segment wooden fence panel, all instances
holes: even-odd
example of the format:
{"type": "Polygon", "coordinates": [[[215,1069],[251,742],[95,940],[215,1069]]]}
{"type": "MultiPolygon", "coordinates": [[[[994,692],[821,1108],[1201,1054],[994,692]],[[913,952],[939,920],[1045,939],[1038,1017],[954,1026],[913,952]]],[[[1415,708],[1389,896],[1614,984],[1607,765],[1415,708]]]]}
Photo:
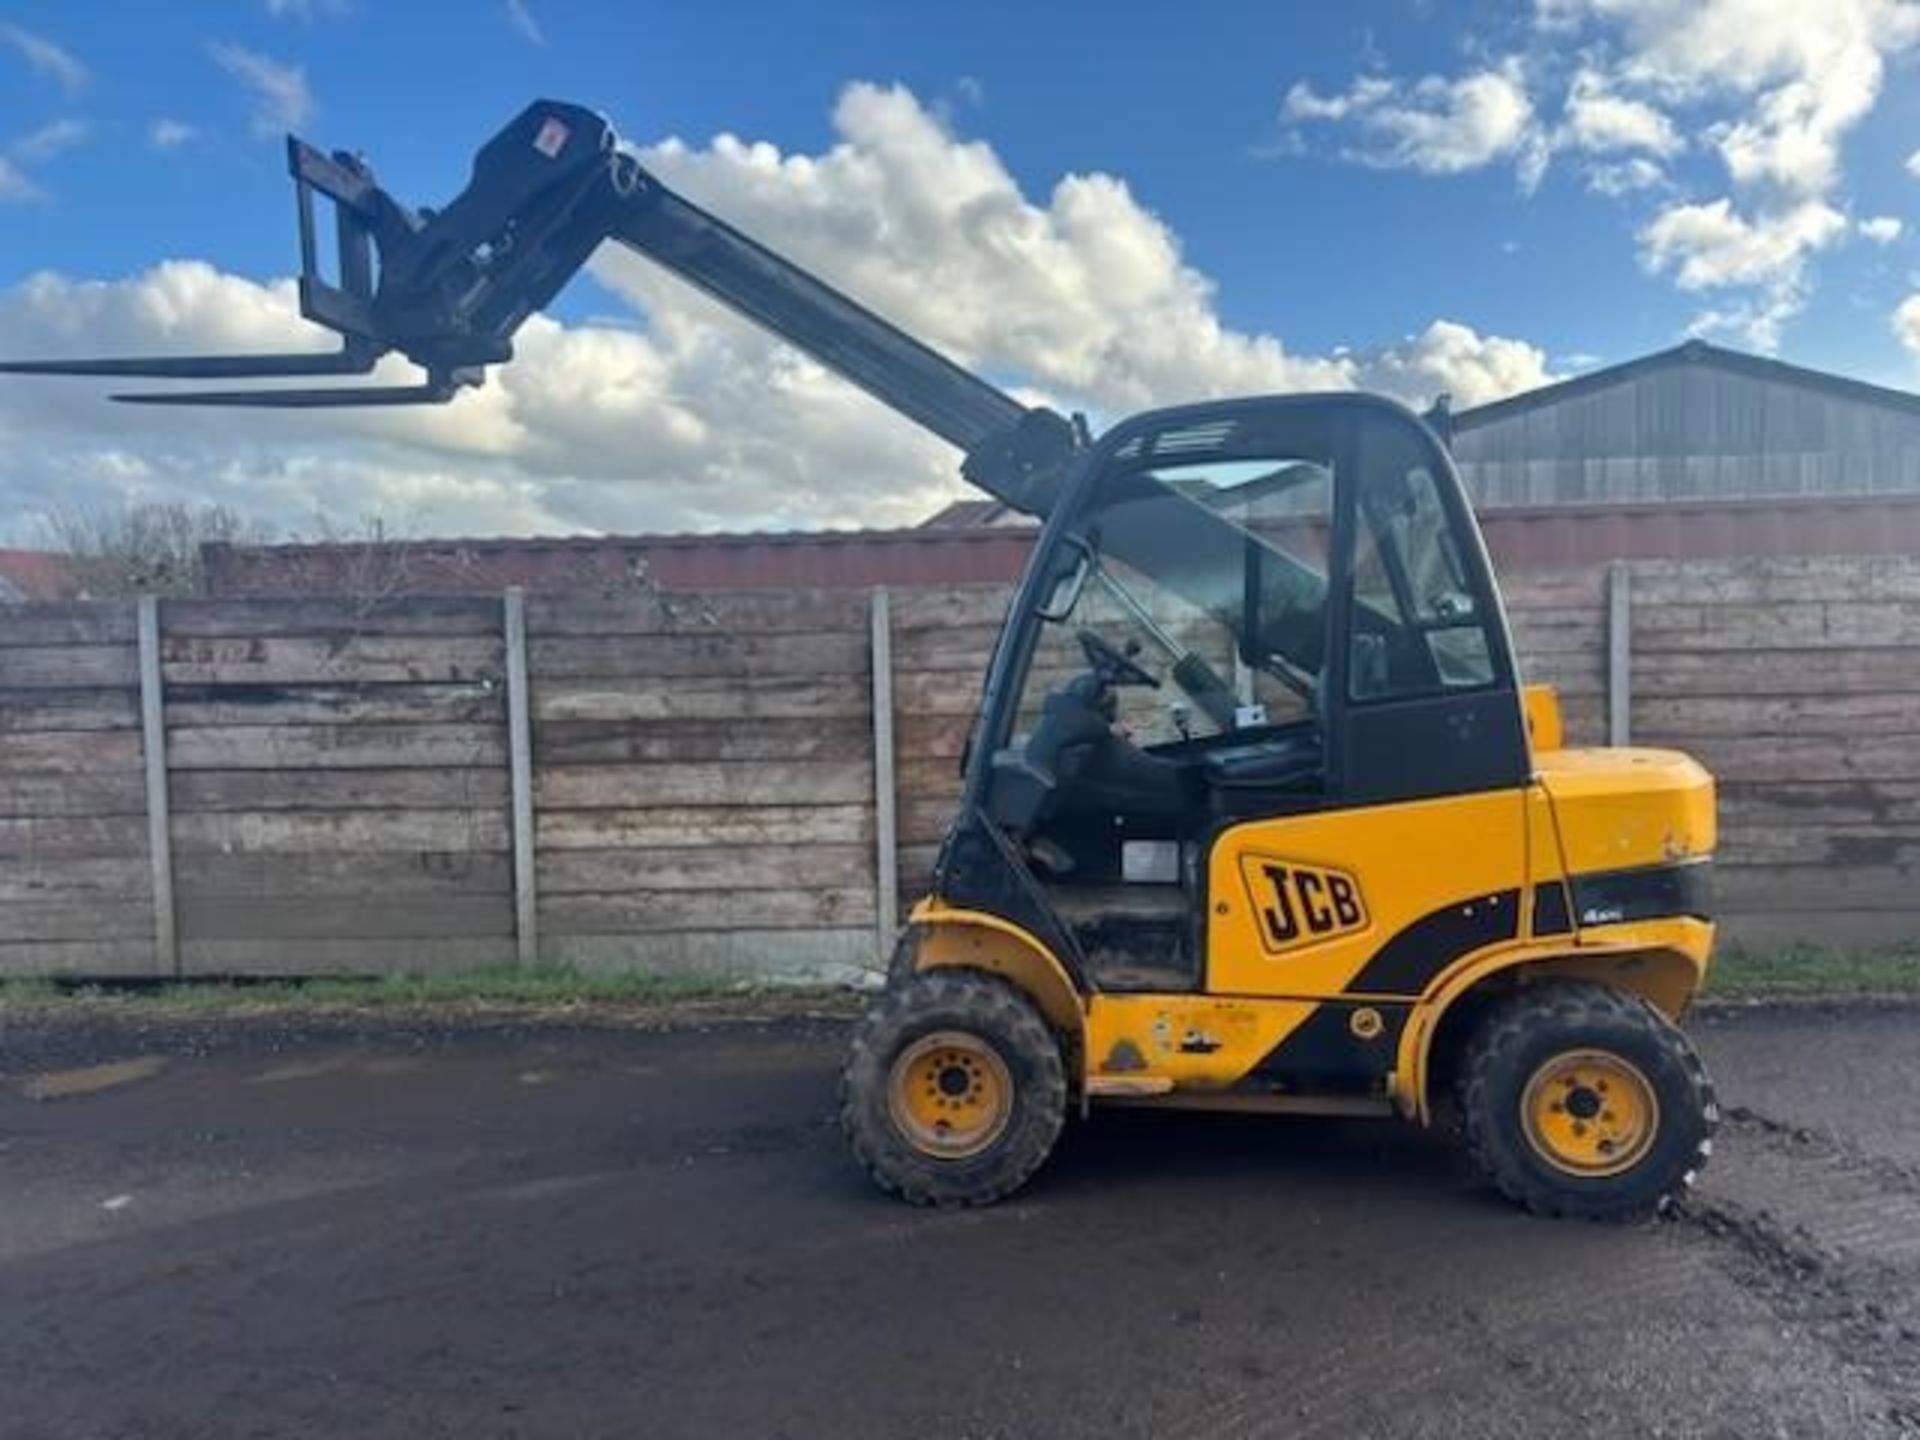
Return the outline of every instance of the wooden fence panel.
{"type": "Polygon", "coordinates": [[[529,598],[527,616],[531,698],[538,933],[542,959],[588,966],[639,965],[667,971],[786,972],[872,962],[876,898],[873,841],[874,794],[867,597],[832,593],[529,598]],[[761,934],[761,949],[742,948],[741,932],[761,934]]]}
{"type": "Polygon", "coordinates": [[[0,606],[0,973],[153,974],[157,969],[139,701],[135,606],[125,603],[0,606]]]}
{"type": "MultiPolygon", "coordinates": [[[[581,965],[794,973],[872,962],[879,908],[870,599],[854,591],[546,596],[527,599],[533,880],[540,959],[581,965]]],[[[169,847],[184,972],[282,974],[514,962],[516,951],[503,613],[497,598],[167,601],[159,610],[169,847]]],[[[1907,936],[1920,893],[1920,560],[1874,559],[1632,565],[1629,711],[1635,742],[1689,749],[1715,772],[1722,793],[1721,907],[1734,940],[1870,943],[1907,936]]],[[[153,973],[155,950],[135,609],[126,603],[0,609],[0,972],[153,973]]],[[[1009,587],[899,589],[888,605],[898,887],[909,904],[922,890],[961,789],[959,768],[1009,587]]],[[[1512,576],[1504,589],[1525,678],[1556,683],[1575,744],[1605,738],[1609,635],[1605,567],[1512,576]]],[[[1049,650],[1036,689],[1067,678],[1076,657],[1049,650]]]]}
{"type": "Polygon", "coordinates": [[[1636,743],[1672,745],[1692,753],[1715,774],[1722,798],[1717,887],[1728,939],[1745,943],[1876,944],[1910,938],[1920,913],[1920,561],[1897,558],[1645,563],[1633,567],[1633,730],[1636,743]]]}
{"type": "Polygon", "coordinates": [[[373,604],[343,599],[178,601],[163,605],[161,621],[178,921],[184,973],[305,973],[503,963],[511,959],[513,930],[505,758],[504,651],[499,600],[410,597],[373,604]]]}

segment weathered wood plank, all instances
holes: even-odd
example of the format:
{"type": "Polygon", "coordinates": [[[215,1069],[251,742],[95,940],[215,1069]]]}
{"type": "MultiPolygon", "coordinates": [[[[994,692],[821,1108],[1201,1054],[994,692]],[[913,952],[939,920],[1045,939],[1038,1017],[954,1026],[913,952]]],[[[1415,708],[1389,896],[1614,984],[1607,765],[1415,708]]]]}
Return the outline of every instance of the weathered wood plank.
{"type": "Polygon", "coordinates": [[[445,810],[369,810],[300,812],[174,813],[173,832],[176,854],[183,857],[194,850],[236,851],[253,850],[296,852],[392,850],[413,851],[506,851],[509,843],[506,811],[501,809],[445,810]]]}
{"type": "Polygon", "coordinates": [[[504,665],[502,641],[488,636],[378,636],[207,638],[169,635],[163,643],[164,675],[169,684],[261,685],[422,682],[429,683],[479,682],[500,683],[504,665]]]}
{"type": "Polygon", "coordinates": [[[315,897],[504,895],[511,889],[510,859],[505,853],[467,850],[439,851],[403,850],[283,853],[259,851],[232,852],[201,850],[182,855],[175,872],[180,893],[209,897],[315,897]]]}
{"type": "Polygon", "coordinates": [[[152,947],[152,910],[148,899],[141,897],[107,900],[90,897],[83,899],[12,901],[6,903],[1,934],[7,942],[95,940],[137,940],[152,947]]]}
{"type": "Polygon", "coordinates": [[[1722,830],[1718,861],[1724,867],[1760,865],[1795,865],[1849,867],[1895,866],[1905,868],[1920,868],[1920,827],[1894,832],[1885,827],[1839,828],[1732,826],[1722,830]]]}
{"type": "Polygon", "coordinates": [[[543,935],[628,934],[653,930],[713,930],[739,926],[766,929],[834,928],[850,925],[870,925],[874,917],[872,886],[759,891],[652,891],[617,894],[568,894],[544,896],[540,905],[543,935]]]}
{"type": "Polygon", "coordinates": [[[866,684],[861,677],[849,675],[826,680],[792,677],[752,677],[728,679],[668,679],[656,676],[566,681],[535,674],[533,690],[534,717],[540,723],[573,721],[606,723],[682,719],[737,720],[755,719],[864,717],[867,712],[866,684]]]}
{"type": "Polygon", "coordinates": [[[790,765],[768,762],[557,767],[541,772],[535,779],[536,802],[543,809],[630,807],[645,805],[749,805],[867,801],[872,797],[871,766],[863,762],[814,762],[790,765]]]}
{"type": "Polygon", "coordinates": [[[999,633],[998,624],[979,626],[956,625],[938,628],[898,631],[895,637],[894,666],[896,675],[932,671],[970,671],[974,674],[977,689],[978,678],[991,655],[999,633]]]}
{"type": "Polygon", "coordinates": [[[1634,562],[1635,586],[1650,606],[1689,605],[1762,607],[1776,604],[1827,600],[1920,601],[1920,564],[1911,556],[1772,558],[1720,562],[1686,561],[1634,562]]]}
{"type": "Polygon", "coordinates": [[[602,849],[636,853],[651,848],[770,846],[866,845],[871,842],[871,817],[863,804],[774,805],[699,807],[671,806],[585,810],[546,810],[536,820],[536,842],[540,852],[602,849]]]}
{"type": "Polygon", "coordinates": [[[937,842],[943,838],[958,809],[957,791],[951,795],[924,795],[903,793],[900,820],[900,833],[903,844],[923,844],[937,842]]]}
{"type": "Polygon", "coordinates": [[[33,976],[91,978],[145,977],[157,973],[151,936],[139,938],[18,942],[0,938],[0,976],[33,976]]]}
{"type": "Polygon", "coordinates": [[[300,685],[170,686],[166,714],[169,727],[198,727],[303,724],[504,724],[503,686],[488,682],[445,684],[372,684],[352,686],[300,685]]]}
{"type": "Polygon", "coordinates": [[[1686,749],[1718,776],[1747,781],[1898,780],[1920,776],[1920,743],[1910,736],[1862,736],[1842,744],[1827,736],[1692,736],[1686,749]]]}
{"type": "Polygon", "coordinates": [[[1571,615],[1557,611],[1537,613],[1533,615],[1517,614],[1511,617],[1514,643],[1520,655],[1530,658],[1549,654],[1583,656],[1602,653],[1607,640],[1603,615],[1571,615]]]}
{"type": "Polygon", "coordinates": [[[132,687],[138,683],[138,655],[133,645],[48,645],[22,645],[0,649],[0,690],[40,688],[71,689],[97,687],[132,687]]]}
{"type": "Polygon", "coordinates": [[[189,638],[314,637],[331,641],[358,636],[490,637],[499,635],[501,619],[500,601],[491,597],[403,595],[364,599],[356,597],[262,597],[165,600],[161,606],[162,628],[169,637],[189,638]]]}
{"type": "Polygon", "coordinates": [[[977,675],[970,684],[960,672],[930,671],[896,671],[894,692],[899,715],[962,715],[970,717],[977,712],[981,692],[977,675]]]}
{"type": "Polygon", "coordinates": [[[503,768],[461,769],[395,769],[359,770],[218,770],[184,771],[173,775],[171,786],[174,814],[243,811],[283,811],[424,810],[456,812],[502,809],[508,804],[507,777],[503,768]]]}
{"type": "Polygon", "coordinates": [[[107,857],[125,856],[145,859],[148,832],[143,817],[133,815],[105,816],[0,818],[0,865],[9,864],[21,857],[51,856],[107,857]]]}
{"type": "Polygon", "coordinates": [[[54,856],[41,853],[9,856],[0,862],[0,904],[10,908],[0,912],[0,936],[5,933],[12,903],[30,901],[89,903],[100,901],[136,901],[151,895],[149,864],[144,854],[137,851],[123,856],[99,857],[54,856]]]}
{"type": "Polygon", "coordinates": [[[542,961],[596,971],[797,978],[808,977],[836,978],[850,968],[866,968],[872,964],[872,930],[861,928],[691,930],[640,932],[623,935],[542,935],[542,961]]]}
{"type": "MultiPolygon", "coordinates": [[[[1634,730],[1653,744],[1700,736],[1826,735],[1843,744],[1861,736],[1907,735],[1916,737],[1916,747],[1920,749],[1920,697],[1902,694],[1856,694],[1839,693],[1780,697],[1749,697],[1637,698],[1634,708],[1634,730]]],[[[1916,773],[1920,775],[1920,754],[1916,755],[1916,773]]]]}
{"type": "Polygon", "coordinates": [[[1605,566],[1600,564],[1502,572],[1498,578],[1503,600],[1510,611],[1519,612],[1542,608],[1550,608],[1599,611],[1605,600],[1605,566]]]}
{"type": "Polygon", "coordinates": [[[189,937],[182,940],[182,969],[188,976],[294,976],[391,974],[474,969],[510,964],[514,958],[514,942],[510,936],[436,936],[412,938],[277,938],[267,943],[255,938],[224,939],[189,937]]]}
{"type": "Polygon", "coordinates": [[[530,641],[530,662],[537,685],[545,680],[625,676],[672,677],[818,677],[833,676],[866,677],[868,663],[864,629],[844,634],[765,635],[753,633],[537,638],[530,641]]]}
{"type": "Polygon", "coordinates": [[[1800,650],[1730,652],[1720,651],[1641,653],[1635,656],[1635,696],[1782,696],[1786,695],[1920,693],[1920,646],[1871,650],[1819,647],[1800,650]]]}
{"type": "Polygon", "coordinates": [[[182,893],[177,902],[182,941],[251,940],[266,943],[300,939],[437,939],[476,936],[511,936],[513,923],[511,895],[439,895],[430,897],[362,895],[345,904],[338,898],[240,898],[182,893]]]}
{"type": "Polygon", "coordinates": [[[1806,912],[1887,910],[1913,916],[1916,895],[1920,895],[1920,867],[1896,865],[1837,868],[1832,866],[1758,865],[1721,867],[1716,875],[1716,898],[1725,913],[1796,911],[1806,912]]]}
{"type": "Polygon", "coordinates": [[[972,724],[972,716],[932,714],[901,715],[896,721],[898,750],[902,760],[909,759],[943,758],[952,760],[956,773],[972,724]]]}
{"type": "Polygon", "coordinates": [[[845,590],[776,590],[731,592],[660,592],[607,596],[579,593],[528,596],[528,632],[534,638],[659,635],[746,632],[777,634],[821,632],[857,632],[866,620],[864,594],[845,590]]]}
{"type": "Polygon", "coordinates": [[[0,691],[0,733],[137,730],[140,722],[136,690],[99,688],[69,689],[50,688],[0,691]]]}
{"type": "Polygon", "coordinates": [[[924,631],[938,631],[949,626],[973,626],[997,629],[1002,626],[1014,593],[1013,586],[997,585],[929,588],[898,588],[891,593],[892,617],[896,638],[903,640],[924,631]]]}
{"type": "Polygon", "coordinates": [[[550,850],[538,859],[539,889],[543,894],[618,893],[660,890],[717,890],[735,887],[762,889],[857,886],[870,881],[873,861],[871,848],[857,845],[820,843],[803,846],[703,846],[684,848],[550,850]]]}
{"type": "Polygon", "coordinates": [[[0,817],[146,815],[146,800],[143,774],[137,769],[66,775],[0,772],[0,817]]]}
{"type": "Polygon", "coordinates": [[[201,769],[413,769],[438,767],[475,768],[498,767],[505,763],[505,732],[500,725],[405,725],[363,724],[350,726],[314,725],[183,727],[169,734],[169,758],[176,773],[201,769]]]}
{"type": "Polygon", "coordinates": [[[142,736],[137,730],[0,732],[0,774],[15,775],[34,773],[69,775],[138,768],[142,762],[142,736]]]}
{"type": "Polygon", "coordinates": [[[1911,781],[1786,782],[1760,783],[1733,776],[1718,780],[1718,800],[1723,827],[1803,827],[1818,830],[1833,826],[1879,827],[1883,832],[1920,825],[1920,785],[1911,781]]]}
{"type": "Polygon", "coordinates": [[[134,604],[126,601],[79,601],[0,606],[0,649],[22,646],[131,645],[136,637],[134,604]]]}
{"type": "Polygon", "coordinates": [[[1829,646],[1873,649],[1911,646],[1920,629],[1920,602],[1845,603],[1839,602],[1800,603],[1780,602],[1764,606],[1666,606],[1636,615],[1634,634],[1636,647],[1648,652],[1673,651],[1799,650],[1829,646]]]}
{"type": "Polygon", "coordinates": [[[869,753],[870,739],[866,727],[857,717],[758,719],[732,726],[709,720],[629,721],[561,721],[542,724],[535,738],[534,756],[541,765],[770,760],[809,761],[862,759],[869,753]]]}

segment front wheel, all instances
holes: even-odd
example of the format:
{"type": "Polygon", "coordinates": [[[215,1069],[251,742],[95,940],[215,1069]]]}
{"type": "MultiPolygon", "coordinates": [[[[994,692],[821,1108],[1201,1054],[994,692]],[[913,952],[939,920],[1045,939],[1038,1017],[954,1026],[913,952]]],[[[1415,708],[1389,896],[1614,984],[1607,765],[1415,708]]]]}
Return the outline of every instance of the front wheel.
{"type": "Polygon", "coordinates": [[[1708,1158],[1718,1111],[1711,1083],[1687,1036],[1643,1000],[1600,984],[1551,981],[1522,990],[1488,1012],[1469,1043],[1461,1072],[1460,1107],[1470,1150],[1477,1166],[1503,1194],[1541,1215],[1630,1221],[1651,1214],[1688,1187],[1708,1158]]]}
{"type": "Polygon", "coordinates": [[[890,986],[855,1032],[842,1080],[841,1123],[854,1157],[882,1188],[918,1205],[981,1206],[1005,1197],[1025,1183],[1049,1155],[1064,1123],[1067,1092],[1065,1068],[1058,1041],[1034,1006],[1013,985],[982,972],[936,969],[890,986]]]}

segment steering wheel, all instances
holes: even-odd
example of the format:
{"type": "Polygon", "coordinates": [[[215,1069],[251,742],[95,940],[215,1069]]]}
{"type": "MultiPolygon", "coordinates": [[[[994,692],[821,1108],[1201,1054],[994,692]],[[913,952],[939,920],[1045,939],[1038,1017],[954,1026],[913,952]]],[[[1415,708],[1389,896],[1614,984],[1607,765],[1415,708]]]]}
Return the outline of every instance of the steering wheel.
{"type": "Polygon", "coordinates": [[[1128,651],[1122,651],[1091,628],[1083,627],[1076,630],[1076,637],[1093,672],[1102,683],[1112,686],[1141,686],[1157,689],[1161,687],[1161,681],[1132,658],[1139,648],[1135,641],[1128,651]]]}

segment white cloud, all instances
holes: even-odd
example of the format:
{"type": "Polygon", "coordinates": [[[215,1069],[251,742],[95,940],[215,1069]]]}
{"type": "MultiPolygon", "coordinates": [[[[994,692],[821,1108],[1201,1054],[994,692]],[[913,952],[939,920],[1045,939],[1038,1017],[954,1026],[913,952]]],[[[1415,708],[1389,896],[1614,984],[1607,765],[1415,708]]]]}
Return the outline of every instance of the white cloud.
{"type": "Polygon", "coordinates": [[[1618,71],[1624,82],[1682,100],[1732,99],[1751,107],[1714,127],[1712,138],[1737,185],[1767,185],[1789,199],[1826,195],[1839,179],[1839,145],[1845,134],[1875,106],[1889,58],[1920,43],[1920,7],[1902,0],[1673,0],[1587,0],[1587,4],[1565,6],[1617,27],[1623,43],[1618,71]]]}
{"type": "Polygon", "coordinates": [[[1358,358],[1353,378],[1361,387],[1425,401],[1442,392],[1450,394],[1457,409],[1479,405],[1548,383],[1555,377],[1548,371],[1545,352],[1530,343],[1496,336],[1483,336],[1465,325],[1439,319],[1418,335],[1358,358]]]}
{"type": "Polygon", "coordinates": [[[1281,109],[1283,118],[1296,122],[1353,120],[1361,139],[1349,157],[1382,168],[1410,169],[1431,174],[1451,174],[1478,168],[1520,152],[1532,121],[1532,106],[1515,65],[1504,65],[1450,80],[1430,75],[1410,85],[1378,76],[1359,77],[1345,93],[1324,97],[1302,83],[1291,87],[1281,109]]]}
{"type": "Polygon", "coordinates": [[[1820,201],[1806,201],[1786,211],[1751,219],[1735,211],[1725,197],[1706,203],[1678,203],[1659,212],[1641,232],[1644,264],[1657,273],[1671,273],[1679,287],[1689,290],[1761,285],[1797,280],[1806,258],[1839,238],[1847,230],[1844,216],[1820,201]]]}
{"type": "Polygon", "coordinates": [[[0,204],[24,202],[41,198],[41,191],[21,168],[4,155],[0,155],[0,204]]]}
{"type": "Polygon", "coordinates": [[[1905,162],[1904,167],[1908,173],[1916,178],[1920,178],[1920,149],[1917,149],[1908,156],[1905,162]]]}
{"type": "Polygon", "coordinates": [[[55,157],[62,152],[84,142],[89,132],[85,123],[68,119],[50,123],[24,136],[12,144],[10,152],[14,158],[26,164],[38,164],[55,157]]]}
{"type": "Polygon", "coordinates": [[[1648,102],[1616,94],[1606,76],[1588,67],[1575,74],[1568,92],[1558,143],[1593,154],[1642,150],[1658,157],[1671,157],[1685,145],[1668,116],[1648,102]]]}
{"type": "MultiPolygon", "coordinates": [[[[139,493],[220,499],[297,526],[323,504],[334,515],[381,513],[418,531],[643,530],[911,523],[964,490],[951,449],[637,257],[609,246],[592,262],[596,276],[645,311],[644,329],[532,320],[519,335],[519,359],[443,410],[269,414],[140,410],[102,405],[99,385],[0,380],[0,452],[11,456],[3,511],[22,515],[52,502],[139,493]]],[[[850,86],[834,112],[838,143],[813,155],[723,137],[703,147],[668,141],[643,155],[664,179],[985,374],[1109,417],[1149,405],[1232,393],[1375,386],[1420,403],[1441,389],[1472,405],[1551,378],[1538,348],[1444,320],[1378,350],[1297,356],[1272,335],[1235,330],[1219,318],[1210,282],[1182,258],[1177,235],[1111,175],[1066,175],[1046,196],[1028,197],[988,145],[955,137],[906,90],[850,86]]],[[[40,277],[0,295],[0,331],[15,354],[243,352],[326,345],[327,338],[297,322],[291,282],[260,286],[194,262],[176,262],[109,284],[40,277]]]]}
{"type": "Polygon", "coordinates": [[[1861,220],[1857,228],[1861,235],[1877,244],[1887,245],[1898,239],[1904,231],[1904,222],[1897,217],[1877,216],[1861,220]]]}
{"type": "Polygon", "coordinates": [[[1300,81],[1291,87],[1283,102],[1282,115],[1288,120],[1344,120],[1354,113],[1372,108],[1393,96],[1398,88],[1396,82],[1379,76],[1357,77],[1346,93],[1322,97],[1308,84],[1300,81]]]}
{"type": "Polygon", "coordinates": [[[544,46],[547,42],[542,28],[531,11],[527,0],[505,0],[505,11],[509,22],[526,40],[537,46],[544,46]]]}
{"type": "MultiPolygon", "coordinates": [[[[1900,0],[1534,0],[1534,25],[1509,54],[1481,50],[1461,79],[1431,77],[1412,87],[1371,74],[1330,96],[1296,83],[1283,102],[1281,138],[1260,153],[1278,157],[1302,153],[1306,127],[1338,127],[1348,142],[1341,153],[1359,163],[1401,165],[1441,174],[1512,162],[1524,190],[1534,189],[1556,155],[1573,154],[1589,191],[1632,205],[1637,194],[1674,191],[1686,197],[1637,225],[1642,261],[1650,272],[1673,276],[1683,289],[1745,288],[1732,306],[1696,317],[1696,327],[1737,329],[1773,340],[1812,290],[1809,260],[1846,229],[1842,142],[1879,101],[1890,63],[1920,48],[1920,2],[1900,0]],[[1726,177],[1718,199],[1678,164],[1695,147],[1716,158],[1726,177]],[[1556,92],[1561,97],[1558,121],[1546,119],[1556,92]]],[[[1906,167],[1920,177],[1920,150],[1906,167]]]]}
{"type": "Polygon", "coordinates": [[[1615,198],[1639,191],[1662,187],[1668,183],[1668,178],[1660,165],[1642,156],[1635,156],[1619,162],[1600,162],[1589,165],[1586,170],[1587,187],[1596,193],[1615,198]]]}
{"type": "Polygon", "coordinates": [[[1732,332],[1763,351],[1777,350],[1783,327],[1805,305],[1808,260],[1844,236],[1848,228],[1845,217],[1821,200],[1805,200],[1787,209],[1747,216],[1734,209],[1731,200],[1723,197],[1710,202],[1672,204],[1661,211],[1640,231],[1641,261],[1651,273],[1670,274],[1679,288],[1690,291],[1745,290],[1753,293],[1730,307],[1710,309],[1696,316],[1689,327],[1696,333],[1732,332]]]}
{"type": "Polygon", "coordinates": [[[1920,292],[1909,296],[1897,307],[1892,317],[1892,327],[1895,334],[1905,348],[1916,356],[1920,356],[1920,292]]]}
{"type": "Polygon", "coordinates": [[[148,143],[152,148],[164,151],[174,149],[194,139],[198,133],[196,127],[188,123],[168,117],[158,117],[150,125],[148,131],[148,143]]]}
{"type": "Polygon", "coordinates": [[[207,50],[216,63],[250,92],[254,101],[253,129],[258,137],[273,138],[301,127],[314,111],[314,103],[302,67],[285,64],[259,52],[231,44],[211,42],[207,50]]]}
{"type": "Polygon", "coordinates": [[[85,88],[89,77],[86,67],[69,52],[53,41],[10,22],[0,21],[0,42],[18,52],[32,69],[52,80],[70,95],[76,94],[85,88]]]}

